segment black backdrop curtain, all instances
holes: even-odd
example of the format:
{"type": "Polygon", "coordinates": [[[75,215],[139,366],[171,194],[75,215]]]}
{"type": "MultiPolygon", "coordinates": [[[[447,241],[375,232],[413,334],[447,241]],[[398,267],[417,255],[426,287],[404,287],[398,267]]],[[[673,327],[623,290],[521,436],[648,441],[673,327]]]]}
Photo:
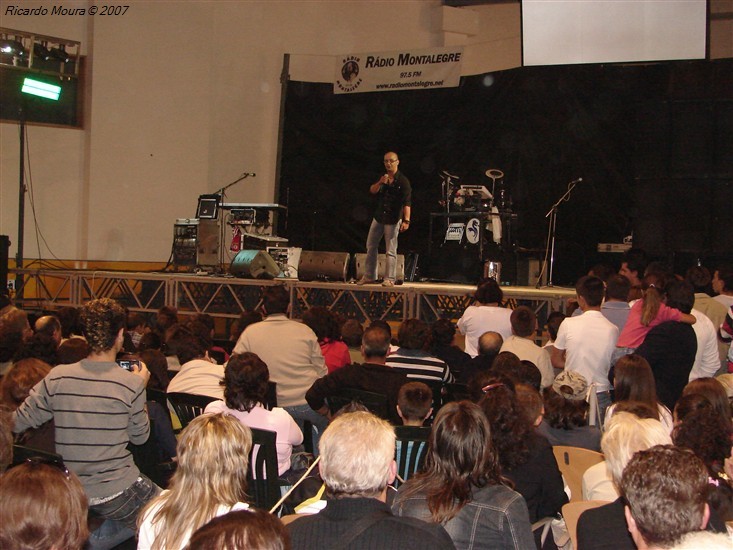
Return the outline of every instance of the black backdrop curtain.
{"type": "Polygon", "coordinates": [[[286,233],[291,245],[307,249],[362,252],[374,205],[367,189],[383,172],[382,155],[390,149],[400,154],[400,168],[413,182],[412,228],[400,237],[400,253],[418,252],[427,263],[429,213],[441,211],[441,169],[461,176],[461,183],[491,185],[484,172],[491,168],[502,170],[518,216],[515,237],[518,248],[543,249],[547,231],[545,214],[576,177],[584,180],[559,209],[554,283],[571,283],[597,261],[618,262],[618,258],[596,252],[598,242],[619,242],[633,231],[635,244],[683,269],[684,263],[700,257],[711,262],[733,256],[733,232],[729,229],[733,198],[733,60],[628,65],[585,65],[523,68],[463,78],[459,87],[450,89],[333,95],[331,85],[289,81],[286,98],[279,202],[289,207],[286,233]]]}

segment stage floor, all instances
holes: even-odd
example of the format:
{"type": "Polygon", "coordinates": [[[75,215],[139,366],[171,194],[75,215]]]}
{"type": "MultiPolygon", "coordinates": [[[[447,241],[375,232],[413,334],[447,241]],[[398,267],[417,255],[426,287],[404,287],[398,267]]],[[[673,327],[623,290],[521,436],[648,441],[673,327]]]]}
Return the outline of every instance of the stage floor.
{"type": "MultiPolygon", "coordinates": [[[[455,283],[409,282],[391,287],[384,287],[378,284],[358,286],[354,283],[315,281],[300,281],[296,279],[253,280],[224,276],[176,273],[84,270],[10,270],[16,277],[16,303],[22,308],[36,310],[53,310],[65,306],[79,306],[92,299],[106,297],[117,299],[132,311],[153,313],[163,306],[176,307],[181,314],[207,313],[220,318],[234,319],[243,311],[259,307],[263,287],[283,283],[291,292],[292,316],[298,319],[304,310],[314,306],[325,306],[345,316],[367,322],[377,319],[400,321],[410,318],[418,318],[431,322],[439,318],[458,319],[471,303],[475,286],[455,283]]],[[[574,288],[503,286],[502,290],[509,307],[528,305],[536,311],[542,324],[551,310],[565,311],[566,300],[575,296],[574,288]]]]}

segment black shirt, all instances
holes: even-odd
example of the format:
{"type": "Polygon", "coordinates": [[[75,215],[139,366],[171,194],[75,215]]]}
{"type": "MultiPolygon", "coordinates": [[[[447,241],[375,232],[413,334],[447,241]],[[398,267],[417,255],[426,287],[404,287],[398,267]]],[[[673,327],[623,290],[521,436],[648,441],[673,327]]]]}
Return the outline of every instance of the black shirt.
{"type": "Polygon", "coordinates": [[[380,189],[377,195],[378,200],[374,215],[374,219],[381,224],[394,225],[401,219],[403,206],[410,206],[412,193],[410,181],[399,170],[394,177],[394,181],[392,185],[381,185],[380,189]]]}

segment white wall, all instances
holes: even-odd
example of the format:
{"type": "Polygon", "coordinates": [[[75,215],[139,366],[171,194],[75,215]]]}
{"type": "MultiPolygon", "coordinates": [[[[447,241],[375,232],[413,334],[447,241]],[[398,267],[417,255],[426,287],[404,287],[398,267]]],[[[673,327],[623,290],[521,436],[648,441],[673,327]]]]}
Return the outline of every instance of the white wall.
{"type": "MultiPolygon", "coordinates": [[[[90,62],[85,128],[81,130],[29,126],[30,159],[38,222],[55,257],[66,259],[126,261],[165,261],[170,253],[174,219],[194,216],[197,195],[216,190],[237,178],[243,172],[256,172],[258,177],[242,181],[227,192],[230,202],[273,202],[274,195],[282,62],[285,53],[331,56],[350,52],[432,47],[463,40],[462,35],[442,33],[442,14],[439,0],[373,1],[252,0],[236,2],[186,1],[128,1],[130,8],[124,16],[1,16],[0,26],[78,40],[90,62]]],[[[17,124],[1,123],[0,128],[0,233],[12,236],[11,256],[15,256],[18,192],[17,124]]],[[[38,258],[30,207],[26,209],[25,258],[38,258]]],[[[87,2],[64,2],[65,7],[88,7],[87,2]]],[[[36,8],[37,2],[22,0],[12,4],[36,8]]],[[[52,258],[43,245],[39,257],[52,258]]]]}

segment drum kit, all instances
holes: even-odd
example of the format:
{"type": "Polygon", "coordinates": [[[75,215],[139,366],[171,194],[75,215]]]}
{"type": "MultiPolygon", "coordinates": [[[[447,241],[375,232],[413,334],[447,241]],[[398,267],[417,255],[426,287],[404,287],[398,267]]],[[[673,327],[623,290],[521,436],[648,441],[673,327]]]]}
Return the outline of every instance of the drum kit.
{"type": "Polygon", "coordinates": [[[441,171],[442,187],[442,197],[440,203],[445,209],[446,213],[453,212],[490,212],[494,208],[501,210],[511,210],[512,202],[505,184],[503,171],[494,168],[486,170],[485,174],[491,181],[491,191],[484,185],[472,185],[460,183],[461,178],[446,171],[441,171]]]}

